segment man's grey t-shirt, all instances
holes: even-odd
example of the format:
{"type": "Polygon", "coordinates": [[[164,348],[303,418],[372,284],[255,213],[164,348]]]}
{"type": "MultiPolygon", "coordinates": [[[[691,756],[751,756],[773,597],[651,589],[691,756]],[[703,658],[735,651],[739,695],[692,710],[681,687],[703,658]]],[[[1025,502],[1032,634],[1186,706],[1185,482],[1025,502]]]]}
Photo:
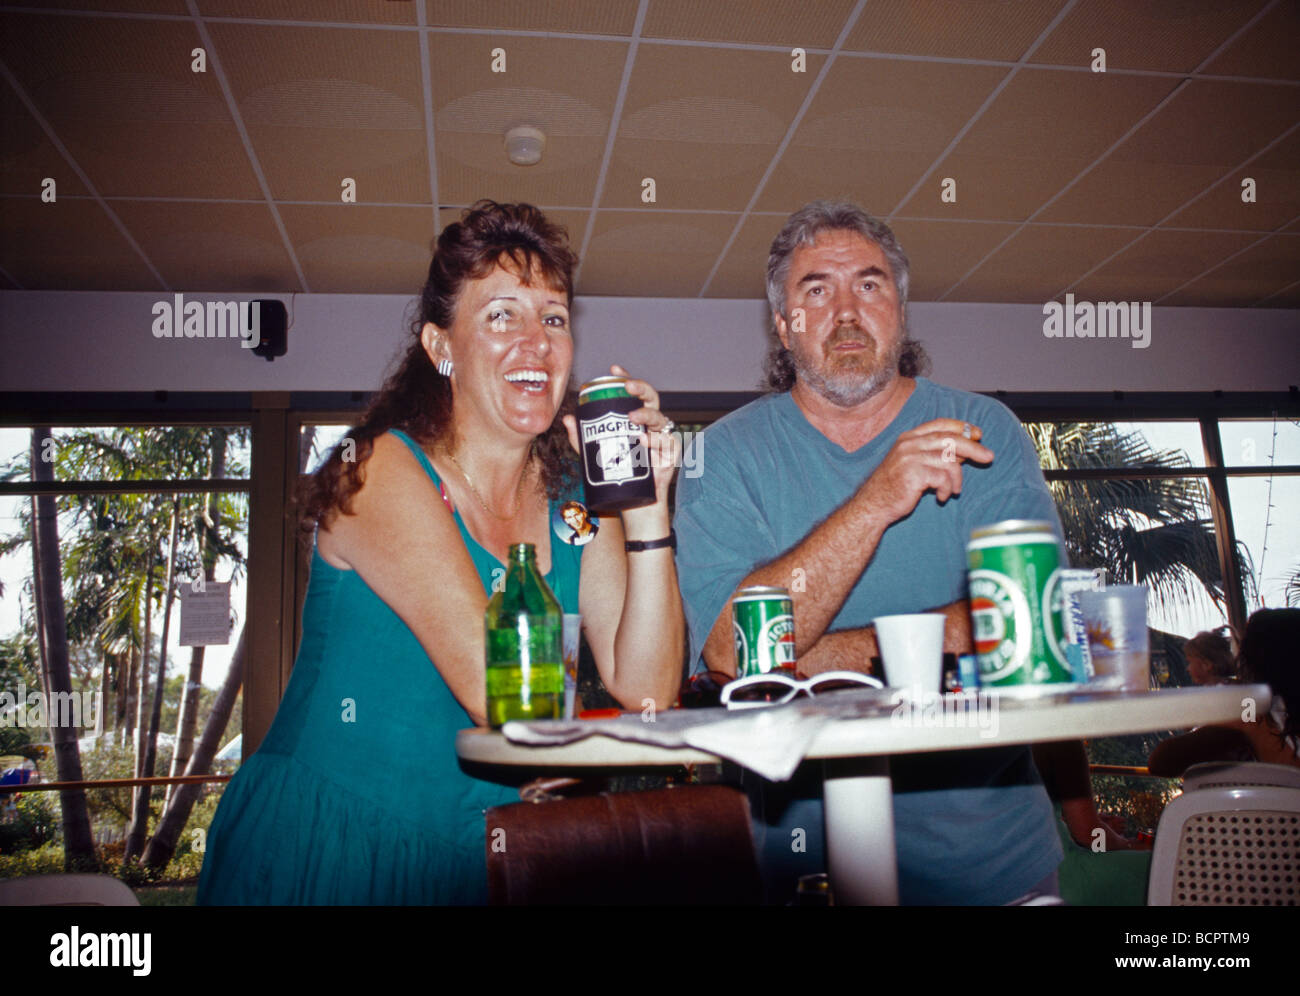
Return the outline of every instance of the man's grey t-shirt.
{"type": "MultiPolygon", "coordinates": [[[[798,545],[814,527],[845,503],[883,460],[901,433],[940,416],[978,425],[995,458],[989,466],[963,465],[963,491],[942,505],[928,492],[909,516],[893,524],[827,631],[862,628],[878,616],[934,609],[966,597],[966,544],[973,528],[1009,519],[1046,519],[1060,533],[1057,514],[1032,445],[1015,415],[996,401],[917,378],[915,389],[891,424],[868,444],[848,454],[811,425],[788,393],[768,395],[723,418],[704,433],[699,476],[679,479],[677,498],[678,569],[695,663],[711,628],[744,576],[798,545]]],[[[901,756],[893,760],[901,900],[912,903],[998,903],[1020,896],[1053,871],[1062,856],[1049,802],[1024,747],[901,756]]],[[[816,584],[815,576],[791,577],[785,585],[816,584]]]]}

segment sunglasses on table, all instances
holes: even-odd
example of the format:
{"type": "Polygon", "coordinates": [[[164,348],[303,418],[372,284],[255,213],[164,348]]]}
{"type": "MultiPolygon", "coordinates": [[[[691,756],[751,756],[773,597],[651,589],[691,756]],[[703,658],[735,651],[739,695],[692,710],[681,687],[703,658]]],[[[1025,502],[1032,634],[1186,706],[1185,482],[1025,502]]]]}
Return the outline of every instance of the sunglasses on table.
{"type": "Polygon", "coordinates": [[[729,709],[741,709],[758,708],[788,703],[801,694],[812,696],[841,690],[885,687],[879,680],[861,673],[846,671],[828,671],[803,680],[778,672],[753,675],[726,683],[721,692],[721,704],[729,709]]]}

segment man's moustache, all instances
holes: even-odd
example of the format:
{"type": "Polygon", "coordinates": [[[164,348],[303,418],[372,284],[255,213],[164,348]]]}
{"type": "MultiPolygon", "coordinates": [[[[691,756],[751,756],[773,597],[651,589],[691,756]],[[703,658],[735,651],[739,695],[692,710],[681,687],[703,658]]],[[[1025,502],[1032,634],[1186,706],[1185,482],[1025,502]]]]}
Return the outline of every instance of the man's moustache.
{"type": "Polygon", "coordinates": [[[854,328],[846,328],[843,332],[837,333],[827,341],[824,348],[828,354],[840,345],[850,343],[866,346],[872,345],[872,339],[861,330],[854,328]]]}

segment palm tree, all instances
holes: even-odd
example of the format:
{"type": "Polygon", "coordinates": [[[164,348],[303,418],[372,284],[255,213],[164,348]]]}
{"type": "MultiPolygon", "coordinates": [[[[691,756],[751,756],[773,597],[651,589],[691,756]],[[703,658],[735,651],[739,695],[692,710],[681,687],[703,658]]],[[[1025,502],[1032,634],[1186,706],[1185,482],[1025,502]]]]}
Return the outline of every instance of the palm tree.
{"type": "MultiPolygon", "coordinates": [[[[230,557],[238,567],[244,561],[233,534],[244,518],[238,502],[222,495],[170,497],[138,494],[100,498],[82,534],[84,545],[77,550],[77,563],[102,560],[96,548],[106,544],[122,568],[113,574],[103,606],[114,605],[116,611],[96,613],[105,650],[119,648],[124,629],[141,658],[134,675],[136,776],[154,775],[163,691],[165,685],[169,626],[179,578],[203,576],[211,580],[217,559],[230,557]],[[155,668],[150,661],[155,603],[163,610],[162,637],[155,668]],[[167,557],[158,555],[165,538],[167,557]],[[153,677],[152,696],[145,694],[153,677]]],[[[151,428],[76,431],[64,439],[61,454],[69,477],[110,476],[120,480],[225,477],[227,446],[242,441],[245,432],[217,427],[151,428]]],[[[195,648],[190,660],[190,691],[181,705],[178,732],[187,748],[192,739],[197,717],[198,684],[202,673],[202,648],[195,648]]],[[[151,794],[147,787],[136,789],[132,823],[124,856],[128,861],[142,853],[147,835],[151,794]]],[[[82,499],[83,512],[93,502],[82,499]]]]}
{"type": "MultiPolygon", "coordinates": [[[[177,717],[176,743],[169,774],[174,777],[183,773],[191,755],[196,727],[205,650],[203,645],[191,647],[189,671],[177,717]]],[[[213,499],[220,496],[203,495],[202,507],[194,522],[204,582],[214,581],[216,577],[217,549],[221,522],[221,502],[213,499]]],[[[211,441],[209,477],[219,479],[225,476],[226,454],[228,435],[223,428],[213,430],[211,441]]],[[[164,810],[172,797],[174,786],[169,786],[165,795],[164,810]]]]}
{"type": "MultiPolygon", "coordinates": [[[[47,703],[54,701],[50,694],[64,696],[72,694],[66,619],[63,595],[56,498],[47,494],[32,497],[31,533],[34,571],[34,599],[37,609],[37,629],[47,703]]],[[[97,864],[85,793],[79,788],[61,790],[60,795],[66,870],[71,871],[96,870],[97,864]]],[[[77,728],[62,722],[53,722],[50,727],[59,781],[81,782],[82,774],[77,728]]],[[[47,426],[32,429],[31,474],[33,482],[54,480],[52,463],[42,458],[49,452],[53,434],[47,426]]]]}
{"type": "MultiPolygon", "coordinates": [[[[220,746],[221,738],[227,726],[242,684],[247,646],[246,630],[241,630],[225,681],[217,696],[200,737],[184,771],[186,775],[208,774],[220,746]]],[[[165,807],[164,812],[144,852],[142,863],[149,868],[164,869],[175,853],[179,840],[193,807],[204,787],[196,782],[176,786],[165,807]]]]}
{"type": "MultiPolygon", "coordinates": [[[[145,778],[154,777],[163,697],[165,688],[168,637],[175,587],[180,511],[180,496],[174,496],[171,503],[166,574],[163,586],[163,625],[156,680],[149,717],[148,733],[143,736],[143,707],[146,670],[142,668],[140,726],[137,731],[137,744],[143,746],[137,757],[137,776],[145,778]]],[[[143,850],[148,827],[152,787],[146,786],[137,787],[132,821],[124,853],[124,862],[137,857],[143,850]]]]}
{"type": "MultiPolygon", "coordinates": [[[[1226,597],[1205,482],[1197,477],[1157,477],[1110,478],[1106,477],[1048,481],[1061,519],[1069,560],[1076,567],[1104,569],[1110,582],[1146,584],[1157,605],[1167,613],[1186,606],[1202,593],[1226,611],[1226,597]]],[[[1027,423],[1026,428],[1037,449],[1042,469],[1177,471],[1191,466],[1182,451],[1155,451],[1141,432],[1122,432],[1110,423],[1027,423]]],[[[1089,740],[1089,756],[1094,763],[1143,765],[1160,734],[1089,740]]],[[[1099,776],[1093,784],[1097,799],[1110,811],[1133,812],[1133,788],[1122,779],[1099,776]]],[[[1182,684],[1188,682],[1177,637],[1152,630],[1152,659],[1163,656],[1182,684]]],[[[1243,584],[1253,586],[1248,550],[1239,542],[1236,551],[1243,584]]]]}
{"type": "MultiPolygon", "coordinates": [[[[1196,477],[1139,477],[1048,481],[1061,518],[1069,560],[1076,567],[1103,568],[1112,582],[1146,584],[1162,609],[1186,604],[1199,592],[1205,592],[1217,605],[1226,605],[1226,596],[1205,483],[1196,477]]],[[[1183,453],[1176,451],[1155,451],[1140,432],[1121,432],[1111,423],[1028,423],[1026,427],[1045,471],[1065,469],[1113,469],[1176,471],[1191,466],[1183,453]]],[[[1243,579],[1250,579],[1249,554],[1239,542],[1237,553],[1243,579]]]]}
{"type": "MultiPolygon", "coordinates": [[[[24,532],[0,539],[0,552],[9,552],[33,540],[38,614],[43,616],[37,632],[46,658],[62,644],[66,661],[77,651],[104,671],[88,677],[106,687],[110,663],[117,671],[118,707],[114,712],[136,728],[137,773],[144,772],[156,750],[158,700],[156,688],[151,703],[143,693],[152,673],[164,677],[165,646],[156,649],[151,636],[156,611],[169,605],[176,586],[167,582],[168,572],[175,578],[196,576],[224,557],[234,561],[237,572],[245,559],[236,539],[247,512],[241,495],[168,496],[141,494],[83,495],[34,500],[32,517],[24,516],[24,532]],[[56,529],[51,562],[43,572],[37,524],[47,522],[56,529]],[[44,580],[56,566],[63,570],[52,586],[44,580]],[[175,522],[175,531],[163,557],[164,536],[175,522]],[[64,617],[62,641],[50,638],[64,617]],[[56,538],[59,524],[65,532],[61,550],[56,538]],[[129,687],[135,701],[124,702],[129,687]]],[[[34,441],[32,467],[60,480],[103,479],[119,481],[225,476],[213,452],[246,442],[247,430],[212,427],[84,429],[61,434],[56,446],[48,429],[34,441]],[[38,455],[55,457],[37,463],[38,455]]],[[[4,480],[19,477],[28,469],[21,460],[0,472],[4,480]]],[[[192,706],[181,722],[192,732],[200,718],[192,706]]],[[[143,841],[144,821],[137,812],[136,854],[143,841]]],[[[244,469],[231,459],[228,463],[236,476],[244,469]]],[[[48,680],[48,668],[41,668],[42,680],[48,680]]]]}

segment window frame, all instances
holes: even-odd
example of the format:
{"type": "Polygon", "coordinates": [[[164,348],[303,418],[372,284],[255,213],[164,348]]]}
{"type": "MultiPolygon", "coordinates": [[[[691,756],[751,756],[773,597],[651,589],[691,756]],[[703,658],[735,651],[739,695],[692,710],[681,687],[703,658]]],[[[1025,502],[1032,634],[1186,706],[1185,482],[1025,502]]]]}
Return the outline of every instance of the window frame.
{"type": "MultiPolygon", "coordinates": [[[[111,392],[64,394],[11,393],[0,400],[0,426],[141,425],[227,424],[250,426],[250,470],[248,479],[183,482],[59,482],[35,487],[33,482],[0,482],[0,494],[159,491],[247,491],[249,498],[247,668],[244,677],[243,732],[247,758],[263,739],[283,695],[300,638],[301,608],[308,580],[309,548],[299,542],[293,499],[297,489],[301,431],[306,423],[355,423],[374,392],[111,392]]],[[[1049,479],[1119,478],[1188,476],[1206,479],[1233,626],[1245,625],[1245,594],[1231,553],[1236,542],[1226,484],[1232,477],[1300,475],[1300,465],[1225,467],[1219,431],[1220,420],[1300,418],[1300,390],[1285,392],[1102,392],[1064,393],[983,391],[1008,406],[1022,422],[1189,420],[1199,422],[1207,465],[1175,471],[1063,470],[1045,472],[1049,479]]],[[[679,423],[708,424],[760,396],[760,392],[669,392],[661,394],[662,410],[679,423]]]]}
{"type": "MultiPolygon", "coordinates": [[[[118,403],[109,408],[61,406],[48,395],[35,396],[41,400],[27,408],[22,405],[23,395],[9,395],[0,406],[0,428],[68,428],[221,426],[250,429],[250,451],[254,427],[248,416],[228,410],[186,406],[174,410],[148,411],[138,407],[142,399],[126,396],[112,396],[118,403]]],[[[254,469],[250,460],[249,475],[243,478],[176,478],[121,481],[76,479],[47,482],[27,481],[0,482],[0,495],[19,498],[95,494],[180,494],[243,493],[249,498],[249,519],[248,562],[252,564],[253,490],[254,469]]],[[[245,612],[245,626],[251,625],[248,616],[252,601],[251,594],[245,612]]],[[[243,691],[247,697],[248,687],[246,674],[243,691]]],[[[241,732],[248,728],[245,718],[241,732]]]]}

